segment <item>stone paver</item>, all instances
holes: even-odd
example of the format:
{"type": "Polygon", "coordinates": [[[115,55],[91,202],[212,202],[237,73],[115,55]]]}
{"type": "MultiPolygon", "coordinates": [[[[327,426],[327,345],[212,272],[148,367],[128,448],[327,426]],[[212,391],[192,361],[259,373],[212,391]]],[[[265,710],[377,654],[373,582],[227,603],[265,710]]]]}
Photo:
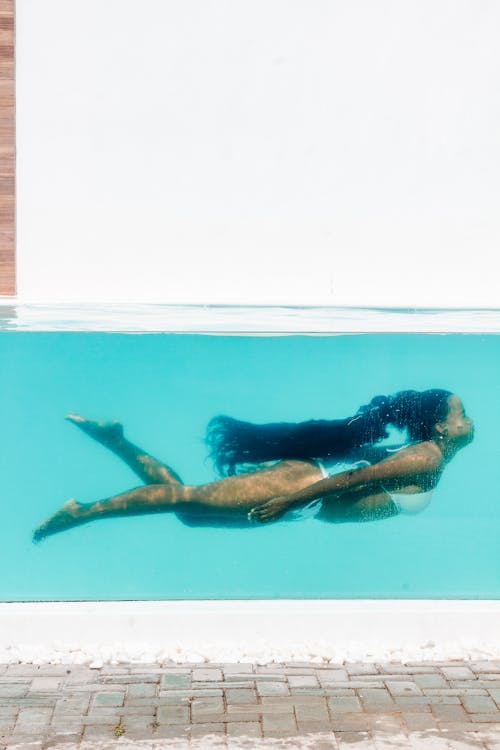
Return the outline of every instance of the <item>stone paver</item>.
{"type": "Polygon", "coordinates": [[[290,693],[289,685],[285,681],[281,682],[261,682],[259,679],[256,683],[257,689],[257,693],[261,696],[286,695],[288,696],[290,693]]]}
{"type": "Polygon", "coordinates": [[[337,697],[328,697],[328,704],[332,715],[343,713],[349,713],[363,710],[362,709],[360,703],[359,698],[355,696],[341,696],[337,697]]]}
{"type": "Polygon", "coordinates": [[[342,664],[295,663],[264,665],[238,664],[146,664],[104,665],[99,668],[75,665],[0,665],[0,750],[14,746],[44,750],[70,743],[76,748],[132,746],[140,741],[139,748],[203,748],[203,738],[210,735],[218,747],[261,747],[263,742],[291,742],[307,736],[311,750],[354,748],[373,750],[402,747],[500,750],[500,662],[483,660],[473,662],[342,664]]]}

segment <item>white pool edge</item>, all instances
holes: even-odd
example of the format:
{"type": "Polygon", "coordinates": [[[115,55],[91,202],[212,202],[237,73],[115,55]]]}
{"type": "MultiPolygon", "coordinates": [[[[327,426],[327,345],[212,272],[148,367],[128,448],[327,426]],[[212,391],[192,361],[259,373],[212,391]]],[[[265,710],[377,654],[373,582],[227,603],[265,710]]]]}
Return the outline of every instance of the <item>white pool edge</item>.
{"type": "Polygon", "coordinates": [[[500,309],[424,309],[288,306],[170,305],[137,303],[125,304],[95,304],[83,303],[40,305],[4,298],[0,303],[0,331],[135,333],[199,333],[219,335],[333,335],[367,333],[500,333],[500,309]]]}
{"type": "Polygon", "coordinates": [[[178,662],[251,662],[314,661],[320,663],[354,661],[428,661],[500,658],[500,600],[217,600],[213,601],[49,602],[0,604],[0,662],[73,663],[100,665],[104,663],[173,661],[178,662]]]}

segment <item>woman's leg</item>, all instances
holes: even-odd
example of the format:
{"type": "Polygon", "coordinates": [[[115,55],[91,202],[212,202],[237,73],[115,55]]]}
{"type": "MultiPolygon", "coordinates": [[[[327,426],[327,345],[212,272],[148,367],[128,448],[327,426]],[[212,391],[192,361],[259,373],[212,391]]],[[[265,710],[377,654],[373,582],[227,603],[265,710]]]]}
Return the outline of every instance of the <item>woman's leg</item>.
{"type": "Polygon", "coordinates": [[[92,438],[109,449],[125,462],[139,477],[146,484],[168,484],[179,485],[183,482],[173,469],[162,463],[125,438],[123,432],[123,426],[118,422],[106,422],[100,423],[75,414],[70,414],[65,418],[92,438]]]}
{"type": "Polygon", "coordinates": [[[44,522],[34,533],[34,541],[39,541],[46,536],[99,518],[178,511],[197,515],[230,515],[245,514],[254,506],[276,496],[295,492],[322,479],[322,473],[316,465],[307,461],[284,461],[262,471],[230,477],[198,487],[194,486],[157,484],[140,487],[104,500],[88,504],[82,504],[70,499],[59,511],[44,522]]]}

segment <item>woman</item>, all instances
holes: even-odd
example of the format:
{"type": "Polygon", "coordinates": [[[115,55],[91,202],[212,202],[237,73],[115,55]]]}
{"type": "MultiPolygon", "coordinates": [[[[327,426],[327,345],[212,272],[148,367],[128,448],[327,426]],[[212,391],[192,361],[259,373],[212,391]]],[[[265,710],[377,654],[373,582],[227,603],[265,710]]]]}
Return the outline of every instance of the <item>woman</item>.
{"type": "Polygon", "coordinates": [[[416,513],[426,507],[446,465],[456,453],[473,439],[474,428],[458,396],[448,391],[434,389],[425,391],[403,391],[389,397],[377,396],[349,419],[256,425],[222,416],[214,418],[208,426],[207,442],[219,473],[228,475],[219,480],[202,486],[186,486],[171,468],[151,457],[124,437],[122,425],[115,423],[98,423],[76,415],[68,415],[68,419],[127,463],[146,485],[101,501],[85,504],[70,500],[34,532],[34,541],[74,526],[107,517],[172,511],[192,525],[209,518],[228,519],[243,518],[263,522],[275,520],[294,508],[313,504],[318,520],[333,522],[377,520],[400,513],[416,513]],[[376,447],[376,443],[388,437],[388,424],[407,431],[409,442],[396,449],[376,447]],[[352,463],[338,474],[338,461],[347,457],[352,463]]]}

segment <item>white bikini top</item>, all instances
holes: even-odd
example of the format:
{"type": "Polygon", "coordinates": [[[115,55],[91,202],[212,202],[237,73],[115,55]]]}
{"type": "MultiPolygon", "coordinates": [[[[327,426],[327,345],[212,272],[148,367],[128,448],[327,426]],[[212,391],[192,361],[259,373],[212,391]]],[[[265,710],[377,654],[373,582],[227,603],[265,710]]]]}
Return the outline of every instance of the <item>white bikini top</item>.
{"type": "MultiPolygon", "coordinates": [[[[423,511],[430,503],[434,494],[434,490],[430,490],[425,492],[411,494],[405,493],[390,492],[386,490],[397,507],[400,513],[414,515],[423,511]]],[[[413,443],[408,443],[393,449],[387,449],[389,453],[396,452],[412,444],[413,443]]]]}
{"type": "Polygon", "coordinates": [[[402,493],[391,493],[386,490],[388,494],[397,507],[400,513],[414,515],[423,511],[431,502],[434,492],[433,490],[425,492],[412,494],[402,493]]]}

